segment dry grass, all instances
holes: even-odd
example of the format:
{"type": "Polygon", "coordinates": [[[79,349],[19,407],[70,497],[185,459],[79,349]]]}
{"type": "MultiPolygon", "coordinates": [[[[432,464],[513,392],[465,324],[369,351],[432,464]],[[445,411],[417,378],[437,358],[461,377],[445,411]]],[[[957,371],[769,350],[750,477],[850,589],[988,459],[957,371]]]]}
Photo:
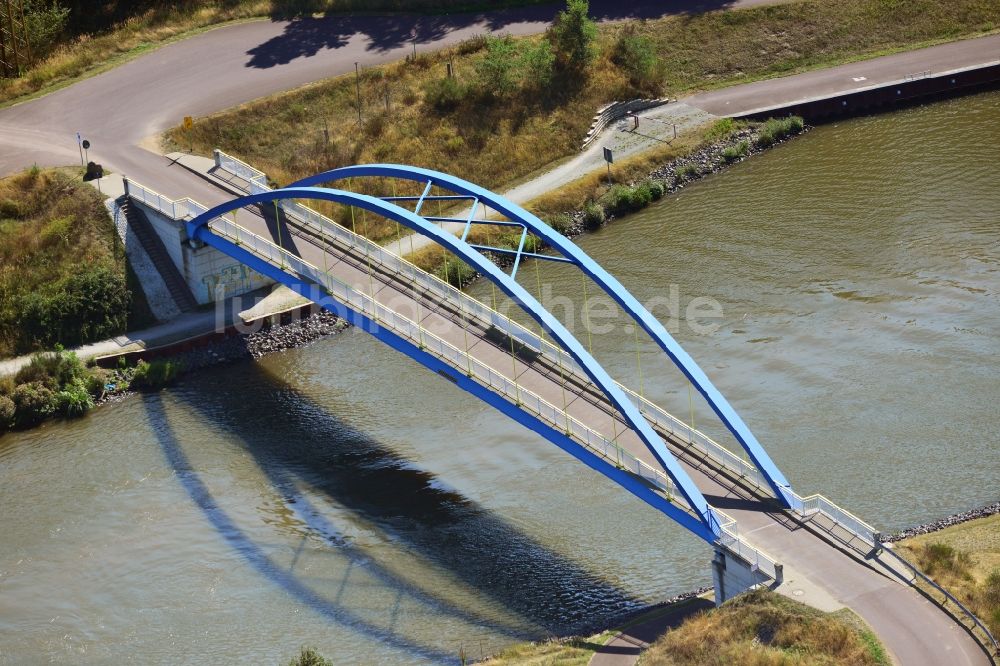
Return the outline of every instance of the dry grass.
{"type": "Polygon", "coordinates": [[[911,561],[919,565],[925,573],[952,593],[989,626],[995,636],[1000,636],[1000,514],[985,518],[971,521],[929,534],[912,537],[897,544],[898,551],[911,561]]]}
{"type": "Polygon", "coordinates": [[[640,659],[641,666],[816,666],[825,665],[863,666],[889,663],[881,646],[859,620],[841,613],[829,614],[821,612],[770,592],[755,591],[734,599],[721,607],[695,616],[657,640],[640,659]]]}
{"type": "MultiPolygon", "coordinates": [[[[411,164],[459,174],[488,188],[500,189],[576,151],[595,110],[608,101],[638,95],[626,76],[609,58],[622,25],[603,26],[599,37],[601,54],[584,73],[540,91],[523,89],[499,100],[475,92],[475,66],[484,56],[480,39],[406,62],[369,69],[361,77],[363,124],[358,125],[354,75],[341,76],[196,121],[190,137],[177,127],[166,135],[174,147],[186,149],[192,139],[195,151],[207,154],[216,146],[264,170],[278,184],[348,164],[390,162],[411,164]],[[427,87],[444,77],[447,62],[453,63],[462,93],[454,108],[442,110],[427,101],[427,87]]],[[[1000,18],[1000,4],[983,0],[956,0],[946,6],[926,0],[903,4],[893,0],[810,0],[785,5],[680,16],[639,23],[634,29],[650,34],[667,71],[664,89],[672,93],[745,81],[943,40],[980,34],[994,29],[1000,18]]],[[[535,204],[538,211],[574,208],[582,202],[577,193],[595,191],[598,176],[535,204]]],[[[618,170],[620,180],[673,153],[693,149],[692,142],[680,142],[674,147],[630,160],[618,170]]],[[[370,238],[382,242],[395,236],[395,226],[369,221],[370,238]]],[[[343,224],[349,224],[346,210],[326,212],[343,224]]],[[[370,185],[355,182],[357,191],[375,191],[370,185]]]]}

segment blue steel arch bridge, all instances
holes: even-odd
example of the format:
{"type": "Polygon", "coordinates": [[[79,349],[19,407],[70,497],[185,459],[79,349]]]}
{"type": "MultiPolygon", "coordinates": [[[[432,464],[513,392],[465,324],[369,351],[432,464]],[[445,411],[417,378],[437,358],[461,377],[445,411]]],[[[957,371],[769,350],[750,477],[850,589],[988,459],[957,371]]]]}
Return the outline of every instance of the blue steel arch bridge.
{"type": "MultiPolygon", "coordinates": [[[[244,195],[210,209],[187,199],[173,203],[133,182],[126,185],[132,199],[183,221],[192,245],[208,245],[317,303],[525,426],[677,522],[714,549],[713,574],[718,603],[759,583],[779,588],[792,571],[798,583],[807,578],[833,597],[867,586],[877,590],[892,576],[907,579],[898,563],[882,563],[890,575],[875,572],[867,562],[883,557],[875,529],[821,495],[799,496],[749,428],[690,355],[626,288],[586,253],[530,212],[498,195],[462,179],[427,169],[391,164],[351,166],[322,173],[274,190],[260,171],[218,152],[217,164],[246,183],[244,195]],[[579,339],[516,279],[524,259],[556,262],[581,273],[616,303],[700,393],[742,450],[739,456],[613,378],[579,339]],[[306,206],[303,201],[327,201],[383,218],[441,248],[491,282],[538,326],[535,331],[306,206]],[[481,224],[516,234],[520,244],[514,248],[474,243],[470,231],[481,224]],[[358,193],[352,185],[366,179],[383,189],[376,195],[358,193]],[[227,215],[245,208],[259,212],[240,223],[227,215]],[[531,238],[539,239],[546,249],[537,252],[531,238]],[[441,207],[468,212],[441,215],[441,207]]],[[[884,620],[855,608],[875,626],[884,620]]]]}

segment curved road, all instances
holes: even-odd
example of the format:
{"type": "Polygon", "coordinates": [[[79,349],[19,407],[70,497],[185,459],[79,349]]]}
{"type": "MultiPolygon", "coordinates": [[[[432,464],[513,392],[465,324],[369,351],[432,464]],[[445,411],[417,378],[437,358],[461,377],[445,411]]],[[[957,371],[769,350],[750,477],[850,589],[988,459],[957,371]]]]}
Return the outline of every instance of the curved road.
{"type": "MultiPolygon", "coordinates": [[[[144,139],[177,124],[184,115],[205,115],[275,92],[351,71],[356,61],[365,66],[401,59],[417,44],[418,49],[439,48],[485,31],[502,31],[517,35],[541,32],[556,10],[551,6],[485,14],[438,17],[333,17],[285,22],[258,21],[216,29],[166,47],[107,72],[41,98],[0,110],[0,176],[31,165],[75,164],[79,159],[75,136],[77,130],[93,142],[90,158],[174,197],[189,196],[211,205],[230,197],[188,171],[137,145],[144,139]]],[[[914,608],[914,617],[939,618],[936,626],[914,627],[903,635],[881,635],[894,654],[927,655],[923,663],[942,664],[932,658],[950,633],[948,664],[988,664],[982,653],[968,648],[941,614],[914,608]]],[[[808,97],[810,77],[822,78],[823,74],[814,72],[774,83],[738,87],[703,96],[709,111],[749,109],[762,98],[774,100],[782,89],[808,97]]],[[[691,1],[664,3],[592,2],[594,13],[602,20],[660,16],[669,13],[761,4],[775,0],[691,1]]],[[[939,50],[946,47],[977,63],[1000,51],[1000,38],[992,37],[914,52],[922,55],[901,59],[910,70],[934,69],[939,50]]],[[[872,76],[896,76],[899,63],[883,65],[875,59],[863,65],[872,76]]],[[[889,595],[874,593],[867,604],[889,603],[889,595]]],[[[906,659],[907,666],[922,661],[906,659]]]]}

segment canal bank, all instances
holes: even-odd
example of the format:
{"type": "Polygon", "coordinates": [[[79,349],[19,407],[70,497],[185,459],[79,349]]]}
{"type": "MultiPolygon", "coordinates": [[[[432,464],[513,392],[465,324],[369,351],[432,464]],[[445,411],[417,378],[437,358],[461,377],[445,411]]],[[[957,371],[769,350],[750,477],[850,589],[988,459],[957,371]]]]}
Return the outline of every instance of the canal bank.
{"type": "MultiPolygon", "coordinates": [[[[192,375],[168,390],[138,396],[74,422],[58,422],[0,439],[0,500],[6,506],[0,556],[4,593],[0,598],[0,636],[13,661],[116,662],[139,653],[151,664],[203,659],[279,663],[305,644],[347,663],[415,664],[454,660],[462,644],[471,655],[530,638],[576,634],[706,582],[704,546],[521,428],[350,328],[333,339],[192,375]]],[[[1000,206],[989,146],[978,137],[998,131],[997,98],[994,93],[825,126],[576,241],[645,301],[677,285],[683,303],[696,295],[716,298],[726,313],[714,335],[696,335],[679,319],[676,335],[727,395],[798,488],[823,492],[888,532],[997,500],[996,356],[998,240],[994,213],[1000,206]]],[[[667,370],[647,365],[646,395],[689,415],[687,387],[667,370]]],[[[616,376],[632,373],[636,352],[595,334],[595,351],[616,376]]],[[[542,279],[575,304],[574,286],[543,267],[542,279]]],[[[710,427],[708,416],[695,404],[697,427],[710,427]]]]}

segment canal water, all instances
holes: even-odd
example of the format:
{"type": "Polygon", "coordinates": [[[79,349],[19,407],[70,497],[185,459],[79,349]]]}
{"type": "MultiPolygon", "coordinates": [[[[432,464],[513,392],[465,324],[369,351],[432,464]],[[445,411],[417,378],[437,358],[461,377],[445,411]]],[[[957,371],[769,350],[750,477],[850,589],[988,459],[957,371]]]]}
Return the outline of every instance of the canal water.
{"type": "MultiPolygon", "coordinates": [[[[707,546],[551,445],[363,334],[350,331],[307,347],[200,374],[174,388],[97,410],[83,419],[0,437],[0,663],[279,663],[307,644],[345,664],[438,663],[491,651],[511,641],[586,630],[618,615],[710,581],[707,546]]],[[[826,126],[667,198],[646,210],[577,241],[655,311],[728,397],[800,493],[822,492],[887,531],[996,500],[1000,481],[1000,383],[996,366],[1000,353],[1000,187],[997,180],[1000,93],[987,94],[826,126]]],[[[583,286],[562,267],[549,263],[521,267],[522,282],[554,302],[615,376],[724,440],[706,407],[652,347],[594,299],[586,314],[601,312],[607,333],[582,329],[583,286]]],[[[471,291],[489,301],[489,286],[477,283],[471,291]]]]}

